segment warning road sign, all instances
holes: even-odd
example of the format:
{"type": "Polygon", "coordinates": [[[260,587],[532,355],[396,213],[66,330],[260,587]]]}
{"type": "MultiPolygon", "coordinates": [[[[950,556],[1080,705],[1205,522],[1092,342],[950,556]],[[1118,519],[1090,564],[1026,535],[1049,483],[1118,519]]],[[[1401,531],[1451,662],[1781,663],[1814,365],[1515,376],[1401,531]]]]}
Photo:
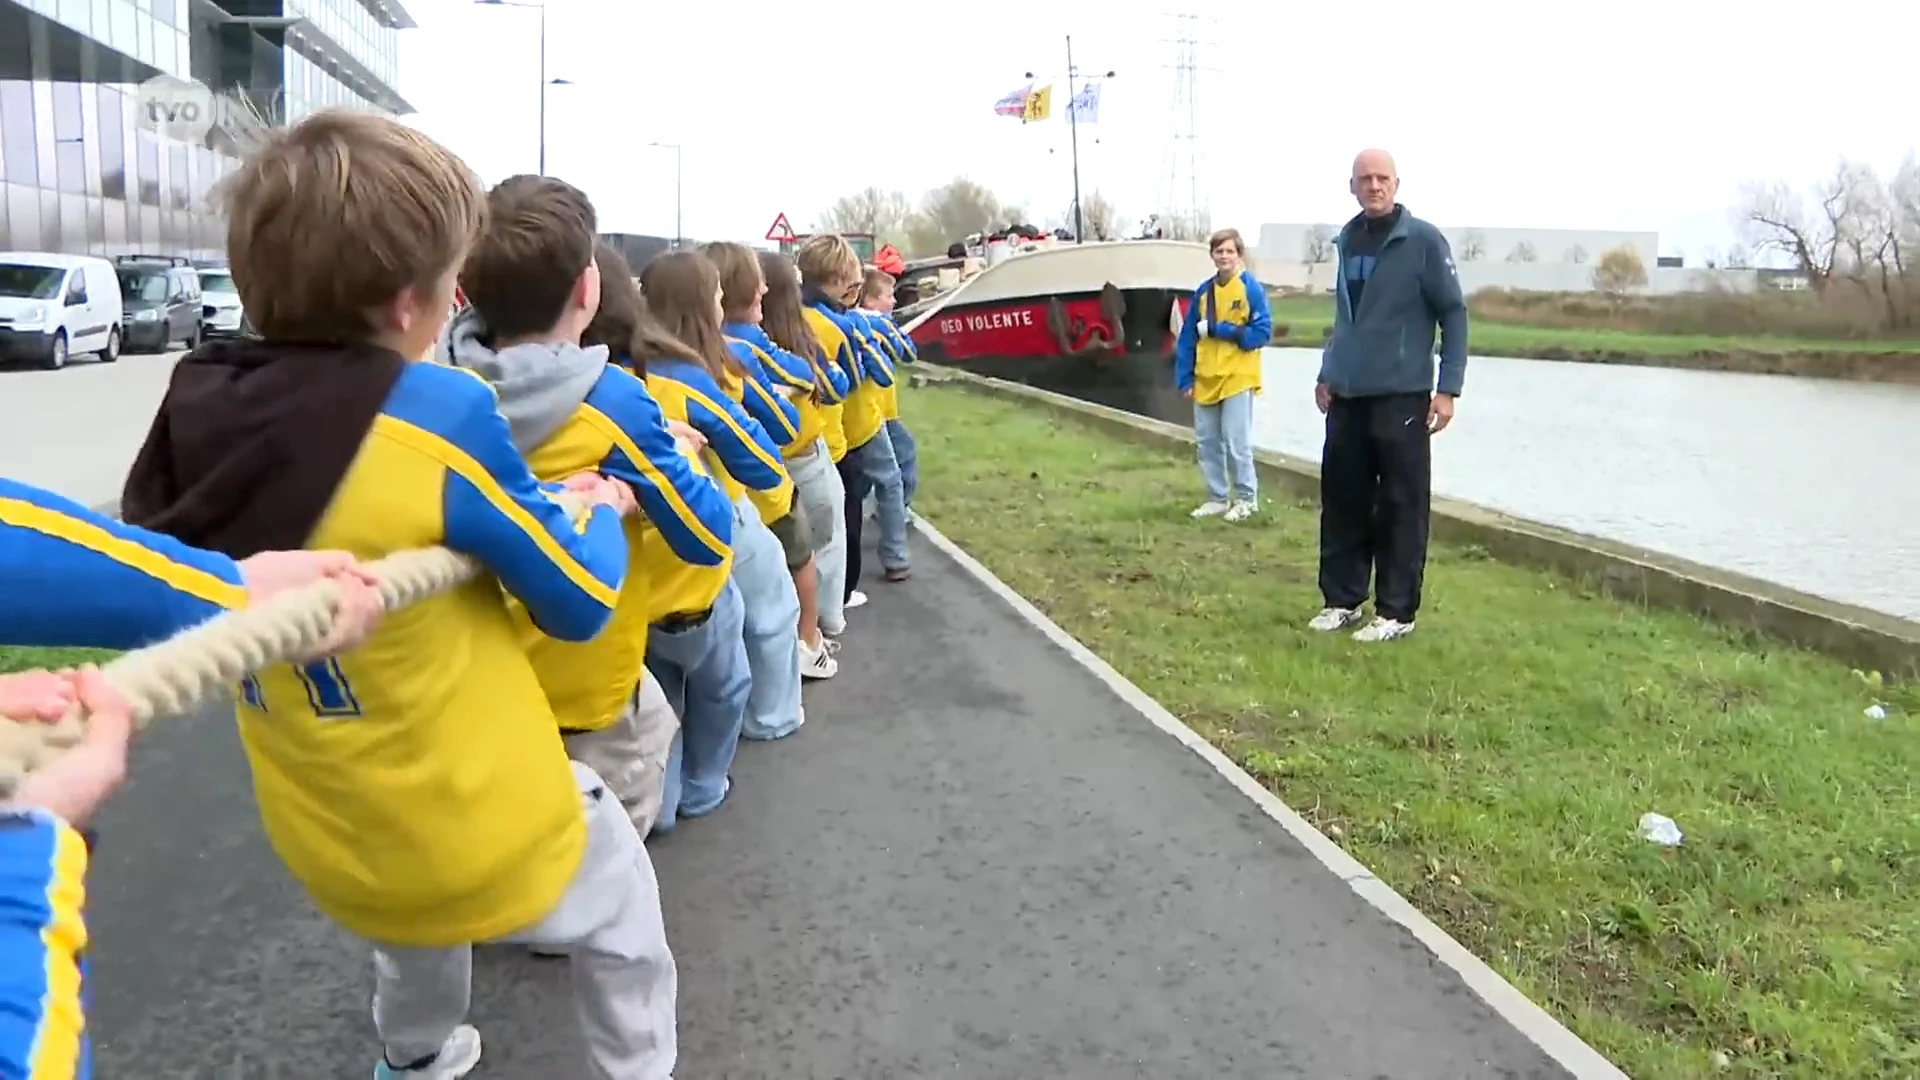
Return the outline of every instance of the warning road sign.
{"type": "Polygon", "coordinates": [[[789,242],[797,239],[797,235],[784,212],[779,212],[765,235],[766,240],[772,242],[789,242]]]}

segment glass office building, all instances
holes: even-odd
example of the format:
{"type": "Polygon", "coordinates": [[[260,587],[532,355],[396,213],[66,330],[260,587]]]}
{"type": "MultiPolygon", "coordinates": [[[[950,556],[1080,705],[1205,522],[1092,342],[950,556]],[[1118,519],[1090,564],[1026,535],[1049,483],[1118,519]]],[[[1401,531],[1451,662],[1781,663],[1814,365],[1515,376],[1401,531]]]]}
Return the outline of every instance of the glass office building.
{"type": "Polygon", "coordinates": [[[179,142],[141,128],[135,91],[140,82],[162,74],[202,81],[223,98],[246,98],[252,113],[279,125],[332,105],[403,114],[413,110],[397,93],[397,32],[414,24],[396,0],[0,0],[0,250],[61,251],[107,255],[146,251],[218,260],[224,245],[224,226],[207,198],[215,183],[233,168],[233,141],[217,130],[200,143],[179,142]]]}

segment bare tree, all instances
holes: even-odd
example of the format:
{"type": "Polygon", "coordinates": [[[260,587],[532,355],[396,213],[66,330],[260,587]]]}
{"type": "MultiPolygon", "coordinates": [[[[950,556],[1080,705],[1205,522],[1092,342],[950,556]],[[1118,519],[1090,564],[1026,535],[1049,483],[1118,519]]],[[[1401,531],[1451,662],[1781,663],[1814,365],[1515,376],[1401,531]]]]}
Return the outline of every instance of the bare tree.
{"type": "MultiPolygon", "coordinates": [[[[1082,222],[1086,235],[1083,239],[1108,240],[1119,238],[1121,217],[1115,206],[1096,189],[1084,194],[1080,206],[1082,222]]],[[[1065,228],[1072,230],[1075,226],[1073,208],[1070,202],[1062,220],[1065,228]]]]}
{"type": "Polygon", "coordinates": [[[1459,262],[1473,262],[1478,261],[1484,257],[1486,252],[1486,242],[1484,237],[1478,229],[1468,230],[1463,236],[1458,256],[1459,262]]]}
{"type": "Polygon", "coordinates": [[[905,192],[869,187],[850,195],[841,197],[816,218],[814,229],[820,232],[872,234],[881,243],[905,244],[912,209],[905,192]]]}
{"type": "Polygon", "coordinates": [[[1311,227],[1304,240],[1303,261],[1311,267],[1331,262],[1333,257],[1335,230],[1331,225],[1317,224],[1311,227]]]}
{"type": "Polygon", "coordinates": [[[1534,247],[1530,242],[1523,240],[1515,245],[1507,255],[1507,261],[1513,263],[1532,263],[1537,261],[1537,255],[1534,247]]]}
{"type": "Polygon", "coordinates": [[[1204,210],[1189,214],[1161,214],[1160,220],[1166,239],[1205,242],[1212,230],[1210,213],[1204,210]]]}
{"type": "Polygon", "coordinates": [[[989,232],[1010,222],[1018,212],[1002,203],[994,193],[969,178],[962,176],[924,194],[909,230],[909,246],[917,252],[943,251],[949,244],[960,241],[971,234],[989,232]]]}
{"type": "Polygon", "coordinates": [[[1752,265],[1752,258],[1746,246],[1737,242],[1728,246],[1726,250],[1722,261],[1724,266],[1729,269],[1750,269],[1752,265]]]}
{"type": "Polygon", "coordinates": [[[1589,255],[1586,249],[1581,245],[1575,244],[1568,249],[1564,254],[1565,261],[1572,264],[1579,265],[1587,263],[1589,259],[1589,255]]]}
{"type": "Polygon", "coordinates": [[[1602,253],[1592,273],[1592,278],[1595,288],[1610,296],[1618,297],[1633,289],[1647,284],[1648,278],[1646,267],[1638,252],[1630,246],[1622,245],[1602,253]]]}
{"type": "Polygon", "coordinates": [[[1835,268],[1859,228],[1856,219],[1861,208],[1861,187],[1871,181],[1871,171],[1843,159],[1830,179],[1816,188],[1809,199],[1780,182],[1747,185],[1736,217],[1744,241],[1757,252],[1771,251],[1790,259],[1815,291],[1824,291],[1833,279],[1835,268]]]}

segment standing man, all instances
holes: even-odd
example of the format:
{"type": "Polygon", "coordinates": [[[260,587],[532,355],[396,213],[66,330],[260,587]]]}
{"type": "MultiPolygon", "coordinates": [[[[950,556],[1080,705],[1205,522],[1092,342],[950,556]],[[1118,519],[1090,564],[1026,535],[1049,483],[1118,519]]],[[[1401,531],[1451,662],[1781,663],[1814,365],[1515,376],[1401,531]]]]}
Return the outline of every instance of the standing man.
{"type": "Polygon", "coordinates": [[[1372,574],[1376,598],[1374,618],[1353,636],[1360,642],[1388,641],[1412,633],[1420,603],[1429,532],[1431,484],[1430,438],[1450,424],[1465,376],[1469,319],[1450,248],[1439,229],[1417,218],[1396,201],[1399,181],[1393,158],[1384,150],[1368,149],[1354,159],[1350,189],[1363,211],[1346,224],[1338,239],[1335,325],[1324,351],[1314,399],[1326,419],[1322,469],[1319,581],[1326,606],[1308,623],[1312,629],[1330,633],[1361,623],[1372,574]],[[1436,328],[1441,342],[1437,384],[1434,363],[1436,328]]]}

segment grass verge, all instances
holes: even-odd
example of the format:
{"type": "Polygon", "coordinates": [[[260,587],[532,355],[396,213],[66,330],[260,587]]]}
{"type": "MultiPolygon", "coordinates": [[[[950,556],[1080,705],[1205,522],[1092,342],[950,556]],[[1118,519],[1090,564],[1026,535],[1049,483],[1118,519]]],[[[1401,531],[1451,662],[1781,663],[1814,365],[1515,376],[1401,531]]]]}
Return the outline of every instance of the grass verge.
{"type": "Polygon", "coordinates": [[[0,647],[0,674],[36,668],[60,669],[73,668],[89,663],[102,664],[114,657],[117,653],[100,650],[65,648],[0,647]]]}
{"type": "MultiPolygon", "coordinates": [[[[1862,340],[1814,341],[1780,337],[1665,334],[1611,329],[1534,326],[1476,318],[1472,323],[1471,348],[1475,355],[1620,363],[1642,363],[1770,373],[1910,381],[1920,380],[1920,347],[1911,342],[1862,340]]],[[[1289,333],[1276,344],[1317,347],[1334,318],[1331,300],[1324,297],[1289,296],[1273,299],[1274,323],[1287,325],[1289,333]]]]}
{"type": "Polygon", "coordinates": [[[1920,694],[1879,688],[1826,659],[1669,613],[1621,605],[1569,580],[1494,562],[1475,549],[1435,547],[1420,634],[1370,648],[1302,628],[1320,603],[1315,582],[1316,509],[1284,501],[1243,526],[1187,518],[1201,491],[1188,453],[1133,444],[1039,411],[947,386],[912,390],[905,405],[923,451],[917,510],[1373,869],[1471,949],[1634,1076],[1828,1079],[1913,1076],[1920,1067],[1920,694]],[[1635,835],[1645,811],[1671,815],[1687,834],[1682,847],[1663,850],[1635,835]],[[1890,706],[1884,721],[1863,715],[1877,697],[1890,706]]]}

